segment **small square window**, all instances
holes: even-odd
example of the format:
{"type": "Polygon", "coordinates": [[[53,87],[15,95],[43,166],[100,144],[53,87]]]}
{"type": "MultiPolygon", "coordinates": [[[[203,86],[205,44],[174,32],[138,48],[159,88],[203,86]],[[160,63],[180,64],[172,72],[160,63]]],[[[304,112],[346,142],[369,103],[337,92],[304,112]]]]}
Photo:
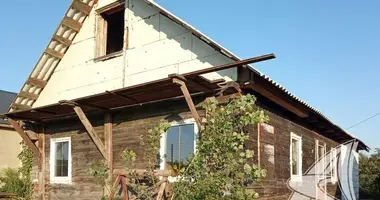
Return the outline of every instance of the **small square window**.
{"type": "Polygon", "coordinates": [[[71,181],[71,139],[69,138],[53,138],[55,139],[51,139],[50,160],[50,174],[51,182],[54,183],[70,183],[71,181]]]}

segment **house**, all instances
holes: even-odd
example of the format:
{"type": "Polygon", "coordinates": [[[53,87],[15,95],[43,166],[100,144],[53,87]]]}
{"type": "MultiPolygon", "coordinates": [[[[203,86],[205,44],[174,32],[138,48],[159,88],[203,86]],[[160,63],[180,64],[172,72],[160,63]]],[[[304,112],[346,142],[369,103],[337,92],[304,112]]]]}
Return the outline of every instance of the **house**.
{"type": "MultiPolygon", "coordinates": [[[[190,138],[196,139],[197,125],[202,114],[199,104],[211,96],[228,97],[237,93],[248,93],[256,95],[258,106],[265,110],[270,119],[269,123],[248,127],[251,135],[249,147],[257,151],[255,162],[269,171],[267,177],[258,184],[252,186],[263,198],[276,199],[286,199],[291,193],[287,186],[287,179],[296,182],[302,180],[302,175],[320,157],[340,144],[356,139],[331,121],[316,109],[301,100],[274,81],[249,65],[275,58],[274,54],[264,55],[242,60],[191,26],[151,0],[74,0],[65,15],[44,52],[6,115],[13,126],[37,156],[38,164],[35,169],[34,178],[38,180],[38,194],[40,199],[96,199],[101,197],[103,191],[101,187],[93,182],[93,178],[86,171],[92,163],[105,159],[109,168],[109,175],[116,175],[123,166],[120,155],[125,148],[134,149],[137,153],[137,167],[143,169],[147,161],[140,156],[144,150],[139,144],[139,137],[147,133],[148,129],[163,121],[171,122],[173,126],[170,130],[174,135],[183,132],[190,138]],[[33,141],[25,131],[34,132],[37,137],[33,141]],[[28,129],[20,126],[19,121],[30,125],[28,129]]],[[[170,134],[166,133],[162,140],[161,155],[165,163],[169,143],[168,138],[170,134]]],[[[332,181],[328,188],[330,195],[337,195],[337,181],[332,181]]],[[[360,141],[356,151],[369,149],[364,143],[360,141]]],[[[194,146],[194,141],[188,141],[190,148],[194,146]]],[[[171,152],[179,151],[180,147],[174,147],[171,152]]],[[[160,170],[165,170],[164,162],[160,170]]]]}
{"type": "MultiPolygon", "coordinates": [[[[15,168],[20,167],[21,163],[17,156],[21,152],[22,148],[20,144],[21,140],[20,136],[17,134],[13,128],[4,117],[0,117],[0,171],[5,168],[15,168]]],[[[0,113],[6,113],[13,100],[14,100],[17,94],[11,92],[0,90],[0,113]]]]}

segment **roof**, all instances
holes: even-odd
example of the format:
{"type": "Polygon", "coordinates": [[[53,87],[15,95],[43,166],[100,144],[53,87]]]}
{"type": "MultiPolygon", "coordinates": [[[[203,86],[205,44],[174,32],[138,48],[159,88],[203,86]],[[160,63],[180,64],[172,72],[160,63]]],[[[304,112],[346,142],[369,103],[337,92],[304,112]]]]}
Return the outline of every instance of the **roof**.
{"type": "MultiPolygon", "coordinates": [[[[81,26],[97,0],[73,0],[73,2],[70,6],[63,19],[53,36],[51,41],[33,70],[29,78],[24,85],[13,104],[15,106],[10,111],[30,109],[52,75],[55,68],[63,57],[65,53],[70,46],[81,26]],[[29,95],[24,95],[26,91],[29,95]]],[[[167,17],[190,31],[196,36],[224,55],[236,61],[242,60],[240,58],[192,26],[170,12],[152,0],[144,0],[145,2],[159,10],[161,14],[167,17]]],[[[258,75],[288,96],[290,98],[306,107],[340,131],[353,138],[355,138],[343,129],[332,122],[323,114],[318,110],[305,102],[295,95],[290,92],[284,87],[250,65],[244,65],[249,67],[251,71],[258,75]]]]}
{"type": "MultiPolygon", "coordinates": [[[[17,93],[10,92],[2,90],[0,90],[0,114],[6,113],[13,100],[14,100],[17,94],[17,93]]],[[[0,117],[0,124],[5,124],[9,123],[7,121],[0,117]]]]}

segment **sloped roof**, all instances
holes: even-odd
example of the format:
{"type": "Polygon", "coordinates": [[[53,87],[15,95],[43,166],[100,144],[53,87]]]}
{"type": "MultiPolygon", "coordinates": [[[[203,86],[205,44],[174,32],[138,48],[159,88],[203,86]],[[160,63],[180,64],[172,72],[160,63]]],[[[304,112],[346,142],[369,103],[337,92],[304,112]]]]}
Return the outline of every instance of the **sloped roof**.
{"type": "Polygon", "coordinates": [[[55,69],[58,65],[71,45],[78,32],[79,32],[86,18],[90,13],[93,7],[97,2],[97,0],[73,0],[62,20],[43,53],[19,93],[9,109],[9,111],[23,110],[30,109],[33,105],[46,85],[53,73],[55,69]]]}
{"type": "MultiPolygon", "coordinates": [[[[86,18],[89,14],[92,8],[97,2],[99,0],[73,0],[73,2],[70,6],[58,28],[54,34],[47,48],[42,55],[36,66],[33,70],[29,78],[24,85],[22,89],[13,103],[9,111],[26,110],[31,108],[53,73],[54,69],[58,64],[71,44],[86,18]]],[[[224,55],[236,61],[242,60],[240,58],[221,45],[214,41],[206,35],[202,33],[189,24],[173,14],[152,0],[144,0],[145,2],[159,10],[161,14],[162,14],[190,31],[196,36],[224,55]]],[[[334,127],[335,127],[340,131],[354,138],[353,136],[330,120],[318,110],[302,100],[298,97],[287,90],[287,89],[259,71],[252,66],[247,65],[250,69],[270,83],[283,92],[290,98],[303,105],[311,110],[320,117],[324,119],[334,127]]]]}
{"type": "Polygon", "coordinates": [[[13,100],[14,100],[17,95],[17,93],[5,91],[4,90],[0,90],[0,114],[5,113],[6,113],[13,100]]]}
{"type": "MultiPolygon", "coordinates": [[[[0,90],[0,114],[6,113],[13,100],[14,100],[17,95],[17,93],[5,91],[4,90],[0,90]]],[[[8,123],[7,122],[7,121],[0,117],[0,124],[8,123]]]]}

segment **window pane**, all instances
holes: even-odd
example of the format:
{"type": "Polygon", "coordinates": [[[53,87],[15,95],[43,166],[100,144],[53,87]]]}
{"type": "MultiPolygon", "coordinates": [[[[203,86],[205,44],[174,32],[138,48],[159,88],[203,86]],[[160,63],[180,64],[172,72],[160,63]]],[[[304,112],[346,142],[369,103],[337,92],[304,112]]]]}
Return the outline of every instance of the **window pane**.
{"type": "Polygon", "coordinates": [[[166,151],[166,159],[167,163],[171,164],[173,163],[180,164],[178,163],[185,164],[186,164],[190,155],[194,153],[194,140],[195,136],[194,129],[194,125],[192,124],[185,124],[187,125],[174,126],[170,128],[167,132],[166,151]]]}
{"type": "Polygon", "coordinates": [[[56,149],[55,156],[55,176],[58,177],[63,177],[68,176],[68,155],[69,157],[68,147],[69,143],[67,142],[58,142],[56,143],[55,144],[56,149]]]}
{"type": "Polygon", "coordinates": [[[295,175],[300,175],[299,172],[299,156],[298,156],[300,151],[299,150],[299,141],[294,139],[292,139],[292,174],[295,175]]]}

